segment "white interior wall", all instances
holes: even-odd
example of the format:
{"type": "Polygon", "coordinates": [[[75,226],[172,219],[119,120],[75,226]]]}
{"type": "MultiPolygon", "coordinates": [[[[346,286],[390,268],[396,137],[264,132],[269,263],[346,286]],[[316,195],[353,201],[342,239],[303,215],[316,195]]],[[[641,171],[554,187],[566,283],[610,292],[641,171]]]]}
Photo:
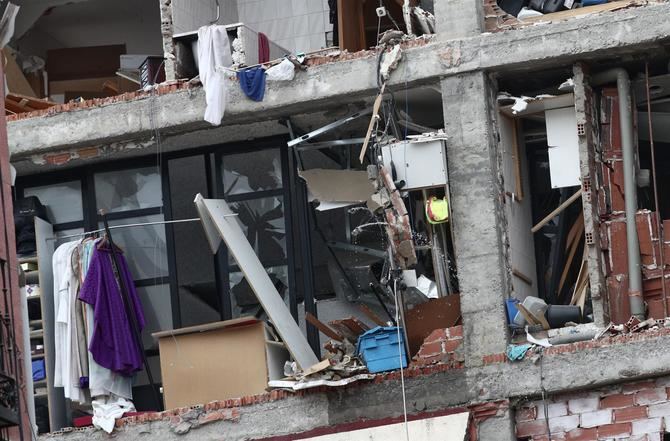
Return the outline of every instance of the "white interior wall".
{"type": "Polygon", "coordinates": [[[329,9],[327,0],[238,0],[239,20],[258,32],[266,34],[270,40],[285,48],[298,52],[306,52],[323,48],[326,44],[326,32],[332,31],[332,25],[329,21],[329,9]]]}
{"type": "Polygon", "coordinates": [[[163,55],[159,3],[154,0],[90,0],[85,2],[57,6],[45,13],[24,36],[16,42],[17,49],[27,55],[35,55],[45,58],[47,50],[57,48],[122,44],[126,45],[127,53],[132,54],[163,55]]]}
{"type": "MultiPolygon", "coordinates": [[[[172,8],[174,31],[175,34],[194,31],[200,27],[211,23],[216,17],[216,0],[172,0],[172,8]]],[[[231,24],[239,21],[238,7],[237,0],[219,0],[220,10],[220,16],[217,24],[231,24]]]]}
{"type": "MultiPolygon", "coordinates": [[[[518,143],[519,159],[521,166],[521,179],[524,197],[522,202],[514,201],[506,196],[505,208],[507,220],[509,239],[509,255],[511,267],[520,272],[532,280],[532,287],[516,276],[512,276],[513,297],[522,300],[529,295],[537,296],[537,281],[534,236],[531,232],[532,224],[532,209],[531,204],[528,162],[526,158],[525,145],[518,136],[518,143]]],[[[503,162],[504,190],[510,193],[516,193],[515,174],[515,164],[513,146],[513,135],[514,125],[512,119],[501,114],[499,116],[500,146],[502,150],[503,162]]]]}

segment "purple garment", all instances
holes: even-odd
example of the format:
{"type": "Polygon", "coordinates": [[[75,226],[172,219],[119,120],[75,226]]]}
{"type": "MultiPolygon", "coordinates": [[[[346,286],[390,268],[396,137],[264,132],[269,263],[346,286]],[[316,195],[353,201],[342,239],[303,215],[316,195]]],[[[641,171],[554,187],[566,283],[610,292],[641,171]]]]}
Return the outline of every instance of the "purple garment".
{"type": "MultiPolygon", "coordinates": [[[[92,305],[94,312],[94,328],[89,347],[93,359],[101,366],[123,375],[128,376],[142,369],[142,348],[138,347],[133,336],[132,327],[126,312],[121,292],[113,270],[110,249],[99,249],[95,246],[87,274],[81,288],[79,298],[84,302],[92,305]]],[[[141,303],[125,259],[119,250],[116,254],[120,272],[134,308],[140,330],[144,328],[145,320],[141,303]]]]}

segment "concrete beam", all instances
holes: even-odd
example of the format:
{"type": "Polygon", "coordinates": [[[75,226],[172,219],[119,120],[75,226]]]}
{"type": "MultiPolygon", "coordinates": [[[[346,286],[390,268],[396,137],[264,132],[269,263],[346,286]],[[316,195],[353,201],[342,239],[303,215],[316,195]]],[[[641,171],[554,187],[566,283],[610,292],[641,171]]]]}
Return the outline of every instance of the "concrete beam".
{"type": "MultiPolygon", "coordinates": [[[[481,35],[442,42],[435,40],[427,44],[406,49],[400,67],[391,75],[390,86],[396,88],[432,82],[442,77],[477,71],[537,70],[546,67],[563,66],[576,60],[604,58],[670,44],[670,30],[665,19],[670,13],[670,3],[661,3],[625,10],[599,14],[559,23],[540,25],[512,31],[481,35]]],[[[194,89],[128,102],[117,103],[95,108],[58,114],[52,116],[13,121],[8,124],[10,151],[14,159],[44,151],[114,142],[148,136],[153,105],[159,127],[169,132],[197,130],[207,126],[202,119],[204,112],[204,94],[201,89],[194,89]]],[[[305,72],[299,72],[291,83],[268,83],[264,102],[258,103],[247,100],[233,81],[223,124],[240,124],[245,122],[273,119],[298,113],[306,113],[318,108],[332,108],[376,93],[376,58],[371,54],[363,58],[311,67],[305,72]]]]}
{"type": "MultiPolygon", "coordinates": [[[[444,372],[405,379],[406,408],[409,414],[417,414],[477,403],[507,399],[528,399],[538,396],[543,385],[549,394],[571,390],[595,388],[638,379],[670,375],[670,366],[667,362],[670,351],[670,335],[642,339],[636,338],[622,344],[548,356],[536,362],[529,360],[513,363],[500,363],[474,368],[449,370],[444,372]]],[[[237,408],[240,417],[211,422],[205,425],[190,427],[181,424],[182,418],[175,422],[169,419],[144,423],[134,423],[115,430],[115,439],[120,441],[139,439],[144,436],[162,440],[205,441],[225,439],[231,441],[255,439],[302,432],[315,428],[369,420],[397,417],[403,414],[402,384],[400,380],[389,380],[379,383],[363,383],[322,393],[318,392],[271,402],[237,408]]],[[[513,440],[513,421],[509,412],[501,418],[479,426],[482,440],[513,440]]],[[[67,433],[57,438],[66,441],[94,441],[109,439],[103,431],[85,430],[67,433]]]]}

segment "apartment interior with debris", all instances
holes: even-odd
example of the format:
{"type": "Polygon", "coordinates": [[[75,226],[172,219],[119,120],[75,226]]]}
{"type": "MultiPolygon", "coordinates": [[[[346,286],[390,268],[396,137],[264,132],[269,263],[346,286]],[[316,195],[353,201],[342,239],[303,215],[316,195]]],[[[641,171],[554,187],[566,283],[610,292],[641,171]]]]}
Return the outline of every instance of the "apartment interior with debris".
{"type": "Polygon", "coordinates": [[[0,241],[3,286],[0,375],[0,437],[4,439],[99,439],[380,440],[664,440],[670,412],[670,322],[668,310],[670,255],[669,155],[670,31],[662,19],[670,10],[666,1],[405,0],[51,0],[0,2],[5,81],[6,158],[0,154],[5,235],[0,241]]]}

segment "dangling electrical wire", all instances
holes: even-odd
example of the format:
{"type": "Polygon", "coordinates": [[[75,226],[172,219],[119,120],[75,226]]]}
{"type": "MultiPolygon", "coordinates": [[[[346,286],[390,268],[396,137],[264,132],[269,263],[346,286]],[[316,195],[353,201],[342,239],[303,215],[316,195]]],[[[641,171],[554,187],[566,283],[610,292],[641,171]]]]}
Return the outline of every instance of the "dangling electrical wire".
{"type": "MultiPolygon", "coordinates": [[[[397,285],[397,281],[394,276],[393,285],[393,290],[395,306],[395,317],[397,334],[399,359],[400,365],[401,379],[403,410],[404,422],[406,441],[410,441],[408,422],[408,416],[406,398],[406,391],[403,365],[405,361],[403,358],[402,349],[405,346],[401,344],[400,319],[400,306],[398,300],[397,285]]],[[[405,326],[404,321],[401,326],[405,326]]],[[[392,256],[388,257],[392,259],[392,256]]]]}

